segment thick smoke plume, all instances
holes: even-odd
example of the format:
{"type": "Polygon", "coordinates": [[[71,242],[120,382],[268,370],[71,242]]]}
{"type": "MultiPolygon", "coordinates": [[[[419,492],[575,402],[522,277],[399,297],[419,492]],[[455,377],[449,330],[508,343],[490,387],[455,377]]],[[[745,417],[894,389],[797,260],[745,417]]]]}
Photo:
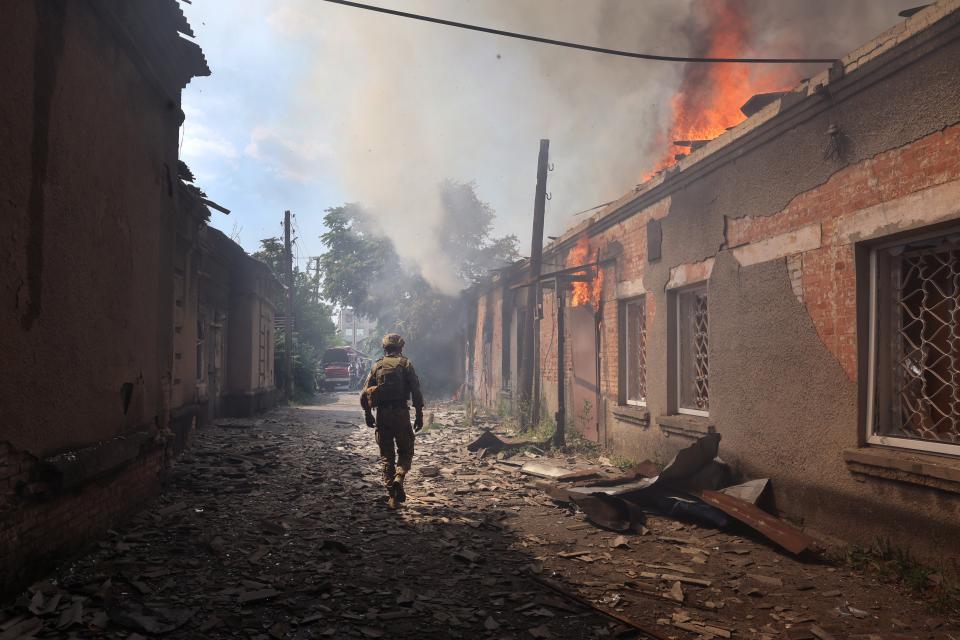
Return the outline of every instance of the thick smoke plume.
{"type": "MultiPolygon", "coordinates": [[[[755,92],[784,89],[820,67],[710,67],[637,61],[529,43],[416,22],[308,0],[293,0],[278,5],[272,24],[305,44],[312,55],[291,118],[301,136],[332,147],[334,164],[311,169],[335,172],[348,195],[373,213],[378,231],[392,238],[401,257],[414,261],[425,277],[440,290],[451,294],[462,287],[443,236],[439,184],[445,179],[476,183],[478,192],[498,213],[497,233],[516,233],[527,252],[538,139],[549,137],[555,170],[550,174],[547,234],[562,231],[573,212],[620,196],[671,155],[670,141],[687,127],[689,138],[698,135],[700,119],[708,118],[712,133],[743,118],[736,109],[755,92]],[[698,115],[698,110],[725,109],[725,114],[698,115]]],[[[895,23],[905,2],[889,0],[703,0],[493,0],[453,2],[414,0],[380,3],[385,6],[511,30],[629,50],[696,55],[840,56],[895,23]]],[[[311,170],[291,166],[291,172],[303,173],[311,170]]]]}

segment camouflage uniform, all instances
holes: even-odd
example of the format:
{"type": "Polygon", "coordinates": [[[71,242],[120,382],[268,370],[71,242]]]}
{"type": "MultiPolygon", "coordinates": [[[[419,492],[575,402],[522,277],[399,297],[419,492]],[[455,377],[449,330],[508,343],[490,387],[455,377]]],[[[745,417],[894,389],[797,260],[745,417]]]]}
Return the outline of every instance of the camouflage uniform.
{"type": "Polygon", "coordinates": [[[376,439],[380,453],[380,464],[385,486],[389,489],[399,477],[402,484],[402,477],[410,470],[414,451],[414,433],[407,401],[409,397],[418,414],[422,414],[424,402],[418,377],[411,362],[405,357],[399,354],[388,353],[374,364],[361,393],[361,404],[365,411],[376,408],[376,439]],[[385,366],[393,366],[401,369],[404,381],[403,400],[374,404],[369,391],[377,379],[378,370],[385,366]]]}

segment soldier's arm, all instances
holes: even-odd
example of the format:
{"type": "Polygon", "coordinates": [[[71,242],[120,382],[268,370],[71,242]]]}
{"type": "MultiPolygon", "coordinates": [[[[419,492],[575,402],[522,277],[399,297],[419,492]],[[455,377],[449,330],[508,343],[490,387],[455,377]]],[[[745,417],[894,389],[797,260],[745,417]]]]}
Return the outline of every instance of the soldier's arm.
{"type": "Polygon", "coordinates": [[[360,396],[360,403],[365,412],[371,410],[369,399],[369,395],[367,390],[369,386],[371,378],[373,375],[373,370],[372,368],[370,374],[365,378],[360,396]]]}
{"type": "Polygon", "coordinates": [[[406,377],[410,390],[413,406],[419,409],[424,406],[424,401],[420,386],[420,382],[412,363],[408,359],[407,366],[406,377]]]}

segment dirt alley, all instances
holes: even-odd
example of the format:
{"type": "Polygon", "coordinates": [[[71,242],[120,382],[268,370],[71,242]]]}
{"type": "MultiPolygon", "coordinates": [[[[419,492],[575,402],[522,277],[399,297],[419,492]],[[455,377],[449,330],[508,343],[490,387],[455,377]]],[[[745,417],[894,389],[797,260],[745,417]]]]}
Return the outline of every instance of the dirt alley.
{"type": "Polygon", "coordinates": [[[224,420],[195,434],[193,446],[174,464],[160,498],[125,525],[110,533],[88,553],[37,584],[0,612],[0,640],[17,637],[198,638],[588,638],[616,636],[626,629],[541,585],[538,580],[555,580],[571,591],[634,620],[665,638],[960,638],[956,621],[935,613],[904,590],[848,568],[815,561],[799,561],[754,538],[650,515],[645,534],[622,536],[596,528],[567,507],[551,501],[514,468],[467,452],[464,445],[479,434],[484,421],[466,427],[462,412],[451,405],[434,410],[435,427],[418,435],[414,469],[407,480],[408,503],[397,512],[388,511],[379,481],[373,432],[364,426],[354,393],[321,395],[318,405],[276,410],[253,419],[224,420]]]}

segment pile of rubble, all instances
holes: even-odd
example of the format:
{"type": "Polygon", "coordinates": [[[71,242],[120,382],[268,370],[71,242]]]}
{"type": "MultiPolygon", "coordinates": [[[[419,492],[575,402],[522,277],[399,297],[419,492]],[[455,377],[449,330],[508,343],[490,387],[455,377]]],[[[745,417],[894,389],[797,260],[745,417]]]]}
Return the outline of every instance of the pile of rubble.
{"type": "Polygon", "coordinates": [[[441,428],[431,433],[430,460],[418,459],[426,476],[415,499],[437,503],[467,502],[472,509],[506,511],[503,525],[521,536],[520,546],[535,555],[530,570],[537,576],[549,576],[561,590],[647,637],[801,639],[858,638],[873,640],[900,638],[960,638],[957,620],[933,613],[907,592],[826,561],[817,540],[771,513],[771,481],[763,478],[735,483],[729,467],[718,457],[720,435],[711,433],[693,442],[662,469],[648,460],[622,471],[603,456],[586,456],[547,450],[544,444],[517,436],[502,428],[494,416],[478,419],[479,433],[454,426],[462,414],[451,410],[435,414],[441,428]]]}
{"type": "MultiPolygon", "coordinates": [[[[37,638],[249,638],[255,640],[331,637],[335,638],[508,637],[600,637],[609,635],[608,621],[537,583],[526,570],[530,558],[512,550],[498,510],[483,508],[465,492],[447,501],[417,487],[403,512],[390,511],[385,507],[371,431],[358,422],[359,411],[279,410],[268,419],[224,422],[196,434],[194,446],[176,462],[161,498],[127,524],[112,531],[87,554],[34,585],[0,610],[0,639],[37,638]]],[[[452,431],[421,437],[421,448],[429,450],[428,441],[442,442],[452,431]]]]}
{"type": "MultiPolygon", "coordinates": [[[[816,546],[813,539],[782,520],[774,517],[757,506],[767,494],[770,479],[757,479],[734,485],[728,483],[733,473],[718,456],[720,434],[710,433],[682,450],[661,472],[649,459],[618,474],[596,465],[565,466],[538,461],[514,462],[505,457],[497,462],[519,468],[519,473],[546,479],[538,484],[557,502],[572,502],[584,512],[589,520],[606,529],[620,532],[642,532],[646,511],[652,510],[665,515],[724,529],[735,520],[794,554],[799,554],[816,546]]],[[[467,449],[489,451],[491,444],[499,451],[524,445],[513,439],[501,440],[488,431],[470,445],[467,449]]]]}
{"type": "Polygon", "coordinates": [[[0,610],[0,640],[24,637],[97,638],[333,638],[669,638],[824,639],[959,638],[957,620],[932,613],[908,593],[868,575],[821,561],[808,536],[764,511],[764,481],[733,487],[717,457],[719,437],[702,438],[661,470],[648,462],[622,472],[601,458],[551,451],[512,436],[491,417],[470,425],[458,406],[434,408],[429,427],[418,435],[414,470],[407,478],[407,502],[396,512],[386,508],[372,431],[363,426],[353,397],[343,396],[343,404],[274,411],[266,419],[225,422],[197,433],[195,445],[175,464],[159,501],[108,535],[89,552],[33,586],[0,610]]]}

